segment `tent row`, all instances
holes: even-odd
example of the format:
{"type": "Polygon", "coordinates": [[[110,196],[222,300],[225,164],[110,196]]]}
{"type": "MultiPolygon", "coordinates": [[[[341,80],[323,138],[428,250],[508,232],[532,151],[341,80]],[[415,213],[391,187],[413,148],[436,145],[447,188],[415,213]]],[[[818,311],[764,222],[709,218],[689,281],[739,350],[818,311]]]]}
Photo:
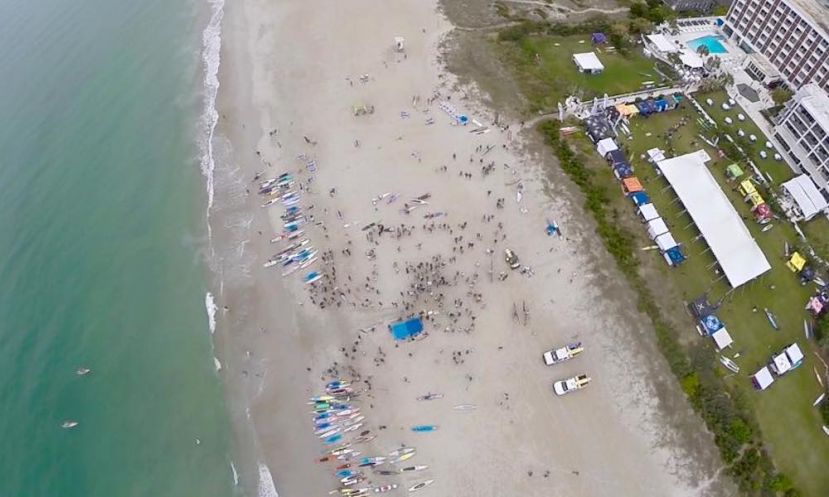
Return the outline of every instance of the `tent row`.
{"type": "Polygon", "coordinates": [[[658,249],[670,266],[679,266],[686,258],[681,249],[655,207],[650,201],[640,181],[634,175],[634,169],[627,157],[612,138],[605,138],[597,142],[597,151],[608,163],[616,177],[620,182],[624,194],[633,200],[638,214],[645,225],[649,237],[656,245],[658,249]]]}
{"type": "Polygon", "coordinates": [[[655,98],[650,98],[636,102],[630,103],[622,103],[615,105],[615,109],[621,116],[628,117],[636,115],[648,116],[649,115],[675,109],[679,106],[683,98],[681,94],[666,95],[655,98]]]}
{"type": "Polygon", "coordinates": [[[752,376],[752,384],[759,390],[765,390],[774,382],[776,378],[780,377],[802,365],[804,359],[804,355],[796,342],[784,348],[782,351],[772,356],[768,364],[764,366],[752,376]]]}

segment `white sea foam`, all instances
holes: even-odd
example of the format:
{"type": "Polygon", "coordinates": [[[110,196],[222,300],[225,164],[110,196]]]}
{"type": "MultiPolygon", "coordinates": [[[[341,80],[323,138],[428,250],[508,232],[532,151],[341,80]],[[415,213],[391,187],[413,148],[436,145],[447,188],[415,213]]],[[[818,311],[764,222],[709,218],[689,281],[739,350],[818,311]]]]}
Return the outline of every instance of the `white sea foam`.
{"type": "Polygon", "coordinates": [[[238,472],[233,461],[230,461],[230,465],[232,472],[233,476],[233,480],[234,486],[238,486],[239,482],[239,477],[238,472]]]}
{"type": "Polygon", "coordinates": [[[278,497],[278,495],[270,472],[267,466],[261,462],[258,464],[259,472],[258,497],[278,497]]]}
{"type": "Polygon", "coordinates": [[[222,367],[222,365],[220,361],[214,356],[213,358],[214,360],[214,365],[216,372],[217,372],[221,371],[222,367]]]}
{"type": "Polygon", "coordinates": [[[207,292],[205,296],[205,304],[206,310],[208,317],[209,328],[211,335],[215,333],[216,327],[216,315],[217,307],[212,293],[207,292]]]}
{"type": "MultiPolygon", "coordinates": [[[[201,151],[201,157],[200,162],[201,170],[206,179],[206,188],[208,197],[207,216],[213,204],[214,190],[214,172],[215,164],[213,154],[213,141],[215,130],[219,115],[215,106],[219,85],[218,73],[220,62],[221,40],[221,26],[224,13],[224,0],[208,0],[211,7],[211,17],[202,35],[202,55],[204,74],[204,108],[201,120],[201,131],[199,144],[201,151]]],[[[208,235],[210,235],[210,226],[208,221],[208,235]]]]}

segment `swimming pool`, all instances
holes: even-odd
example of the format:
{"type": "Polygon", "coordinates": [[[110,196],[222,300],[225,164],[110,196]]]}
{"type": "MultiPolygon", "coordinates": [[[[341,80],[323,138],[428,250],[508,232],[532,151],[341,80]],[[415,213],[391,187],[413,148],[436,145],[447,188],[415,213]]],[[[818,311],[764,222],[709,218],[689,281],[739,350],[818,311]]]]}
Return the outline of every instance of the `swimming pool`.
{"type": "Polygon", "coordinates": [[[727,53],[727,50],[721,42],[724,41],[724,37],[713,35],[706,36],[694,39],[687,42],[688,47],[696,52],[699,46],[706,46],[710,54],[722,54],[727,53]]]}

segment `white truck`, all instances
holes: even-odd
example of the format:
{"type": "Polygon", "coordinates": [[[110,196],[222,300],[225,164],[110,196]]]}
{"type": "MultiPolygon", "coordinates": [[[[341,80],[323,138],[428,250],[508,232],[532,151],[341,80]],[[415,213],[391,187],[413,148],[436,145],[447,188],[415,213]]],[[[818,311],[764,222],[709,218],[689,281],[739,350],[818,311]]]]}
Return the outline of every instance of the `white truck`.
{"type": "Polygon", "coordinates": [[[543,353],[543,358],[545,365],[549,366],[570,360],[584,350],[580,341],[577,343],[571,343],[559,348],[550,350],[543,353]]]}
{"type": "Polygon", "coordinates": [[[556,394],[560,396],[585,388],[591,380],[591,378],[584,374],[583,374],[567,379],[558,381],[554,383],[553,388],[556,394]]]}

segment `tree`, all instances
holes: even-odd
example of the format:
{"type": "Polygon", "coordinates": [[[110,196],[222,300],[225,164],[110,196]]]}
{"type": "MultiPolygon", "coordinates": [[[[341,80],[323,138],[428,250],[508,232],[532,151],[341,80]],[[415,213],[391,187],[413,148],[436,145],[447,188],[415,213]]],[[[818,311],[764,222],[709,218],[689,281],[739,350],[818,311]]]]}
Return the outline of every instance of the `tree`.
{"type": "Polygon", "coordinates": [[[721,64],[721,59],[717,57],[709,57],[704,63],[705,68],[712,72],[713,72],[720,68],[721,64]]]}
{"type": "Polygon", "coordinates": [[[629,16],[633,18],[644,18],[647,16],[648,8],[647,4],[643,2],[639,2],[637,1],[632,4],[629,9],[629,16]]]}
{"type": "Polygon", "coordinates": [[[647,19],[639,17],[631,20],[629,24],[629,30],[631,34],[642,34],[650,32],[653,30],[653,23],[647,19]]]}
{"type": "Polygon", "coordinates": [[[701,45],[697,47],[696,51],[700,56],[705,57],[709,55],[710,55],[710,51],[708,47],[704,45],[701,45]]]}
{"type": "Polygon", "coordinates": [[[773,90],[771,95],[773,100],[776,105],[782,105],[788,101],[794,94],[788,89],[784,87],[778,87],[773,90]]]}

